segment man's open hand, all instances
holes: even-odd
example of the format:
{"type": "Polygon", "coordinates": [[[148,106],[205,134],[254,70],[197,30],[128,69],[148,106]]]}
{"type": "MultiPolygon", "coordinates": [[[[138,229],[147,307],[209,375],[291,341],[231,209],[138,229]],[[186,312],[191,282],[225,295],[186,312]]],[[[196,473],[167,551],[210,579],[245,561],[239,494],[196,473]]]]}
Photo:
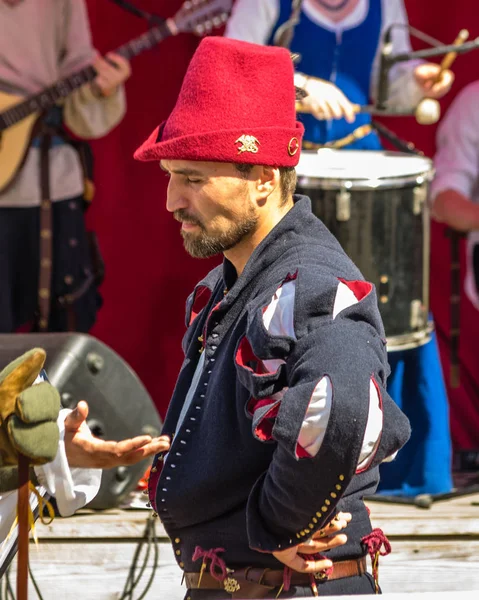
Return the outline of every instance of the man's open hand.
{"type": "Polygon", "coordinates": [[[93,468],[106,469],[124,465],[132,465],[156,453],[169,450],[170,440],[167,435],[152,439],[150,435],[143,435],[120,441],[105,441],[92,435],[86,423],[88,412],[88,404],[84,401],[80,401],[77,406],[65,419],[65,449],[70,467],[93,468]]]}

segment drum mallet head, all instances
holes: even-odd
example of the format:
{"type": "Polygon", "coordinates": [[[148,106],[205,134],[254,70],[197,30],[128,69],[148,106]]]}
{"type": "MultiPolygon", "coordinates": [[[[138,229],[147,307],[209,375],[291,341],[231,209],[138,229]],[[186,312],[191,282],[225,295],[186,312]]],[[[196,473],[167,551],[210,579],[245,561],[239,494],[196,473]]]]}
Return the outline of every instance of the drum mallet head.
{"type": "Polygon", "coordinates": [[[436,123],[439,119],[441,115],[441,110],[439,102],[435,99],[429,98],[423,98],[418,104],[416,108],[414,113],[416,119],[419,124],[428,125],[436,123]]]}

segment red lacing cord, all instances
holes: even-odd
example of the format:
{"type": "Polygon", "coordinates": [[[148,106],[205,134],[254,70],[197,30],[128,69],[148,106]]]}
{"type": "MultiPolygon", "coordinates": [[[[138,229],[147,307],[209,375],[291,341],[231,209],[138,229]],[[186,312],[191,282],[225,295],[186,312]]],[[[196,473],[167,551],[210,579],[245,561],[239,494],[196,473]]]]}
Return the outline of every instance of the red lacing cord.
{"type": "Polygon", "coordinates": [[[369,556],[371,557],[373,574],[376,594],[379,594],[379,557],[388,555],[391,551],[391,546],[389,540],[380,528],[374,528],[371,533],[363,537],[361,541],[363,542],[367,549],[369,556]],[[380,549],[384,546],[384,550],[380,549]]]}
{"type": "Polygon", "coordinates": [[[227,576],[227,570],[225,561],[218,556],[218,553],[226,551],[224,548],[218,548],[207,550],[203,550],[199,545],[195,549],[192,559],[195,562],[201,558],[203,559],[198,582],[198,589],[200,586],[202,577],[207,565],[207,561],[210,560],[210,565],[209,570],[212,577],[216,580],[221,582],[225,580],[227,576]],[[217,573],[219,569],[220,573],[217,573]]]}

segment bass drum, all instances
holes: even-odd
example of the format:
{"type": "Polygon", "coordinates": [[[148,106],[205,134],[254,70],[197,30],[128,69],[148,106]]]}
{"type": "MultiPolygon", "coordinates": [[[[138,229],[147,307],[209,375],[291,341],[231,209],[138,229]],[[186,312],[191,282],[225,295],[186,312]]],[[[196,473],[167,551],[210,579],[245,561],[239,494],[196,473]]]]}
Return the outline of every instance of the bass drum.
{"type": "Polygon", "coordinates": [[[427,201],[429,185],[434,173],[431,161],[424,157],[394,152],[321,149],[313,152],[303,152],[297,169],[298,177],[297,192],[311,197],[313,213],[320,218],[338,240],[345,251],[358,267],[365,278],[376,286],[380,311],[384,323],[389,351],[413,348],[429,342],[433,325],[429,320],[429,255],[430,233],[429,214],[427,201]]]}

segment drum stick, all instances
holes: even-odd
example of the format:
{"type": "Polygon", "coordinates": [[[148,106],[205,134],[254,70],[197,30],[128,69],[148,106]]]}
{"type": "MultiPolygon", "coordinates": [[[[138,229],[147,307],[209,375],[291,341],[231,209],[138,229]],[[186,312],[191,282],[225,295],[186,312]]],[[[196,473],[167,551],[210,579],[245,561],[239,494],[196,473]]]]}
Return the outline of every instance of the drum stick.
{"type": "MultiPolygon", "coordinates": [[[[426,97],[420,100],[415,110],[416,121],[421,124],[432,124],[440,120],[441,110],[439,102],[435,99],[426,97]]],[[[457,52],[448,52],[443,58],[440,64],[440,67],[432,82],[431,89],[440,81],[443,73],[450,68],[457,56],[457,52]]],[[[455,46],[459,46],[465,42],[469,36],[469,31],[466,29],[462,29],[452,44],[455,46]]]]}
{"type": "MultiPolygon", "coordinates": [[[[437,83],[441,78],[442,73],[446,70],[449,70],[457,56],[457,52],[448,52],[443,58],[440,64],[440,69],[433,83],[437,83]]],[[[458,35],[452,45],[458,46],[466,42],[469,37],[469,31],[466,29],[462,29],[458,35]]]]}

